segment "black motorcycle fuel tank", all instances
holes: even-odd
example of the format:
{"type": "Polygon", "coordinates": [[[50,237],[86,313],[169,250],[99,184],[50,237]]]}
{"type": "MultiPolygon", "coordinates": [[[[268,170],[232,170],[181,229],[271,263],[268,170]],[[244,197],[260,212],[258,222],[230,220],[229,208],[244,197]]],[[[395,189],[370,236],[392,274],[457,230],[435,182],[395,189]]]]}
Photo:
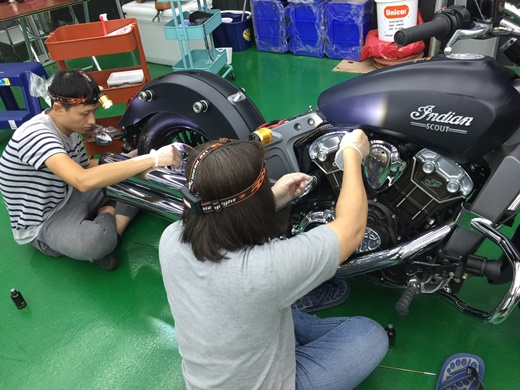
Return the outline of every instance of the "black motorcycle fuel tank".
{"type": "Polygon", "coordinates": [[[140,92],[147,92],[149,100],[142,101],[137,95],[130,103],[119,122],[120,126],[131,126],[152,115],[159,112],[168,112],[185,117],[198,125],[210,138],[214,135],[219,137],[236,138],[246,138],[255,129],[265,121],[258,109],[242,90],[220,76],[208,72],[192,70],[186,71],[173,72],[157,78],[145,85],[140,92]],[[196,102],[203,103],[208,105],[197,113],[193,108],[196,102]]]}
{"type": "Polygon", "coordinates": [[[461,163],[469,162],[484,155],[507,140],[520,126],[520,96],[511,81],[517,77],[514,72],[502,66],[490,57],[465,55],[452,58],[441,56],[386,68],[359,76],[326,90],[319,96],[318,107],[333,126],[354,126],[377,133],[387,134],[423,146],[461,163]]]}

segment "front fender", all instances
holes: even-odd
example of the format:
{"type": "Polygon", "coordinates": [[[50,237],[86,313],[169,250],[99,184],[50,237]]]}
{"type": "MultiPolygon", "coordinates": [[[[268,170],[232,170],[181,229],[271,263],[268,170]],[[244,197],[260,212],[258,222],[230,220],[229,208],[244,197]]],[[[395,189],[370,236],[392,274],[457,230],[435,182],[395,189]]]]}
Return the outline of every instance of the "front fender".
{"type": "Polygon", "coordinates": [[[246,138],[252,131],[265,122],[264,118],[252,101],[237,87],[220,76],[204,71],[185,71],[173,72],[157,78],[145,85],[140,91],[149,91],[151,99],[147,101],[142,101],[136,96],[131,102],[119,122],[120,127],[129,127],[158,112],[168,112],[182,116],[194,122],[207,134],[212,138],[224,137],[233,138],[237,136],[241,139],[246,138]],[[209,104],[205,112],[196,113],[193,108],[194,103],[205,100],[209,104]]]}

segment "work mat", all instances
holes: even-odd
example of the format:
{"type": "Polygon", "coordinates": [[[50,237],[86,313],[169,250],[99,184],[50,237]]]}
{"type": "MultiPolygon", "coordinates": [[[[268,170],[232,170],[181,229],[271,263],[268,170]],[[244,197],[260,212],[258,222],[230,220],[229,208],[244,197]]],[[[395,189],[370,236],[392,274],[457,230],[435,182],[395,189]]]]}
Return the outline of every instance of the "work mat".
{"type": "Polygon", "coordinates": [[[391,59],[371,57],[366,60],[359,62],[354,61],[350,60],[344,60],[339,63],[333,70],[338,72],[361,73],[365,73],[388,66],[401,64],[417,60],[423,58],[423,52],[422,52],[406,57],[398,59],[391,59]]]}
{"type": "Polygon", "coordinates": [[[359,62],[350,60],[344,60],[339,63],[333,70],[335,72],[362,73],[367,73],[377,69],[372,58],[359,62]]]}

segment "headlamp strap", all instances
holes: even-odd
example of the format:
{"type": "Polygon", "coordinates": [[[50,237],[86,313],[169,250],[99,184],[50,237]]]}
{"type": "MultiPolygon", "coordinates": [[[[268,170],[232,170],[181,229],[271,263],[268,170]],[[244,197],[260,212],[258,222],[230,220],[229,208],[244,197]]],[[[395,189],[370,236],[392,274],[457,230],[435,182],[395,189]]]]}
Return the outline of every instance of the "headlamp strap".
{"type": "Polygon", "coordinates": [[[226,143],[233,141],[233,140],[225,138],[220,138],[218,142],[210,145],[201,152],[200,152],[192,166],[189,177],[188,188],[190,191],[194,193],[193,187],[194,179],[196,175],[196,172],[201,162],[212,152],[226,143]]]}
{"type": "MultiPolygon", "coordinates": [[[[200,199],[197,195],[183,194],[185,201],[189,198],[189,203],[192,203],[194,207],[188,204],[194,211],[203,212],[201,213],[217,212],[224,208],[234,205],[248,198],[258,191],[264,181],[266,173],[266,167],[264,160],[259,174],[255,181],[248,187],[244,190],[237,194],[221,199],[204,202],[195,202],[200,199]],[[194,203],[200,203],[197,205],[194,203]]],[[[190,194],[195,194],[193,187],[196,172],[202,161],[212,152],[226,143],[233,141],[232,139],[222,138],[218,142],[209,146],[200,153],[197,157],[191,168],[187,185],[190,194]]]]}
{"type": "Polygon", "coordinates": [[[255,193],[256,193],[261,186],[263,182],[265,177],[266,171],[265,160],[259,175],[253,184],[241,192],[237,194],[223,199],[210,201],[201,203],[203,213],[216,212],[220,211],[223,208],[229,207],[240,202],[245,200],[250,197],[255,193]]]}

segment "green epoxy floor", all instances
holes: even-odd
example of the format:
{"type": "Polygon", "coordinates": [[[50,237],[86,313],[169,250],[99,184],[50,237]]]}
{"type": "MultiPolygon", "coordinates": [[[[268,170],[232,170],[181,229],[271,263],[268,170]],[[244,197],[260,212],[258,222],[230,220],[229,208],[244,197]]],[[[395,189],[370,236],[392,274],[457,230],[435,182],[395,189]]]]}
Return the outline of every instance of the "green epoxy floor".
{"type": "MultiPolygon", "coordinates": [[[[163,288],[156,246],[161,233],[170,222],[146,212],[141,212],[123,237],[120,268],[113,272],[104,272],[93,264],[62,258],[50,258],[38,252],[30,245],[19,246],[13,241],[5,208],[0,206],[1,259],[0,264],[0,389],[184,389],[180,357],[177,350],[174,325],[163,288]],[[19,311],[9,297],[10,288],[20,289],[29,305],[19,311]]],[[[393,323],[397,334],[395,347],[389,351],[382,364],[386,366],[435,373],[439,371],[445,359],[454,353],[471,352],[483,358],[486,365],[484,381],[487,389],[517,389],[520,385],[520,311],[516,310],[504,324],[497,326],[487,326],[481,320],[461,314],[439,298],[425,295],[416,298],[407,317],[399,317],[392,309],[401,292],[370,285],[357,279],[351,279],[351,295],[345,303],[335,308],[318,312],[318,316],[361,315],[372,317],[383,325],[393,323]]],[[[310,105],[315,106],[319,93],[326,88],[355,75],[331,72],[339,61],[258,52],[253,48],[244,52],[232,53],[237,85],[244,88],[268,120],[289,117],[307,110],[310,105]]],[[[380,367],[360,386],[361,390],[434,389],[437,377],[380,367]]],[[[461,295],[474,305],[481,301],[480,309],[490,310],[500,300],[507,286],[490,286],[482,280],[473,279],[467,282],[461,295]]],[[[168,71],[169,67],[150,64],[153,78],[168,71]]],[[[13,132],[3,129],[0,133],[0,152],[13,132]]],[[[121,108],[117,107],[103,114],[121,114],[121,108]]],[[[491,246],[486,251],[495,251],[491,246]]]]}

